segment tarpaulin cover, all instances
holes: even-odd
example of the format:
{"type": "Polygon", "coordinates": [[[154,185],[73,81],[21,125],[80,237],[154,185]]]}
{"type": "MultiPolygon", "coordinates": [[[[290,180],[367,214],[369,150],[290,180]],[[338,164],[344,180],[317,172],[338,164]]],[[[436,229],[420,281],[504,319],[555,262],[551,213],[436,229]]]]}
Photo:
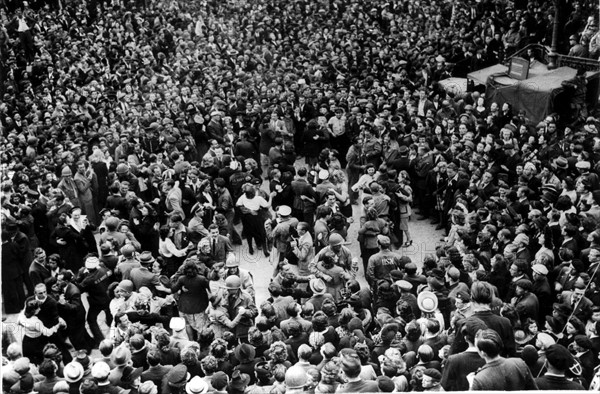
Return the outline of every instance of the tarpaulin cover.
{"type": "Polygon", "coordinates": [[[457,95],[462,95],[467,92],[467,78],[462,78],[453,77],[438,81],[440,85],[446,92],[451,92],[457,95]]]}
{"type": "Polygon", "coordinates": [[[507,76],[496,77],[492,77],[488,79],[486,87],[486,102],[490,103],[495,102],[501,105],[506,102],[511,103],[515,109],[524,110],[528,118],[536,122],[543,119],[547,115],[553,112],[554,99],[559,93],[563,91],[562,82],[574,78],[576,74],[576,70],[569,67],[562,67],[554,70],[548,70],[544,73],[536,73],[531,77],[525,80],[519,81],[507,76]]]}

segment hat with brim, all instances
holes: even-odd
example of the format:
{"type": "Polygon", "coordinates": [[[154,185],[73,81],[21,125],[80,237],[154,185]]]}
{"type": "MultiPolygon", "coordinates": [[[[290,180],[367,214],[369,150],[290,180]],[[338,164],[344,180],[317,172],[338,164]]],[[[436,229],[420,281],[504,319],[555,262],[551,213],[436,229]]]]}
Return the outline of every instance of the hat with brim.
{"type": "Polygon", "coordinates": [[[249,362],[255,359],[256,353],[254,347],[248,344],[242,343],[244,344],[240,344],[235,348],[234,353],[237,360],[242,363],[249,362]]]}
{"type": "Polygon", "coordinates": [[[399,288],[404,291],[411,291],[413,287],[413,285],[409,282],[405,280],[399,280],[394,283],[394,285],[395,285],[399,288]]]}
{"type": "Polygon", "coordinates": [[[533,272],[534,272],[541,275],[547,275],[549,271],[548,272],[548,268],[545,265],[541,264],[534,264],[532,267],[533,272]]]}
{"type": "Polygon", "coordinates": [[[112,357],[112,362],[117,366],[123,366],[128,365],[131,359],[131,353],[129,349],[125,347],[118,347],[113,353],[111,359],[112,357]]]}
{"type": "Polygon", "coordinates": [[[70,383],[74,383],[78,382],[83,378],[84,374],[84,368],[80,363],[76,362],[71,362],[64,366],[63,375],[66,381],[70,383]]]}
{"type": "Polygon", "coordinates": [[[326,287],[325,283],[322,279],[318,278],[315,278],[310,280],[309,285],[314,295],[321,295],[326,293],[326,287]]]}
{"type": "Polygon", "coordinates": [[[555,168],[566,169],[568,168],[568,162],[566,158],[562,157],[559,157],[554,160],[554,165],[557,167],[555,168]]]}
{"type": "Polygon", "coordinates": [[[282,216],[290,216],[292,212],[291,208],[289,206],[285,205],[282,205],[277,208],[277,213],[282,216]]]}
{"type": "Polygon", "coordinates": [[[554,203],[557,201],[558,197],[558,196],[553,193],[549,192],[543,192],[541,197],[540,198],[545,201],[549,203],[554,203]]]}
{"type": "Polygon", "coordinates": [[[187,382],[190,376],[185,365],[181,364],[178,364],[169,371],[167,375],[167,381],[169,386],[174,387],[183,387],[187,382]]]}
{"type": "Polygon", "coordinates": [[[438,299],[436,295],[432,292],[428,291],[423,291],[418,295],[417,300],[418,306],[421,311],[427,313],[432,313],[437,309],[438,305],[438,299]]]}
{"type": "Polygon", "coordinates": [[[143,371],[143,367],[134,368],[130,366],[127,366],[123,371],[122,377],[121,378],[121,382],[126,383],[131,383],[133,382],[142,375],[143,371]]]}
{"type": "Polygon", "coordinates": [[[208,383],[204,379],[199,376],[194,376],[186,385],[186,392],[189,394],[202,394],[208,392],[209,387],[208,383]]]}
{"type": "Polygon", "coordinates": [[[232,391],[244,391],[250,381],[250,376],[244,373],[242,373],[237,370],[235,372],[234,370],[232,377],[229,387],[230,387],[232,391]]]}
{"type": "Polygon", "coordinates": [[[152,264],[156,261],[152,255],[151,252],[145,251],[141,253],[139,257],[140,264],[144,265],[148,265],[152,264]]]}

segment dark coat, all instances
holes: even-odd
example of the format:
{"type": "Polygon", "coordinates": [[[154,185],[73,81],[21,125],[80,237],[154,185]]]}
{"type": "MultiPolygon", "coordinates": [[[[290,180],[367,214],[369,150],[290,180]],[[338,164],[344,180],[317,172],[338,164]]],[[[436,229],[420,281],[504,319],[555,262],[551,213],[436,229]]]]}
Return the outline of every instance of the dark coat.
{"type": "Polygon", "coordinates": [[[485,364],[475,375],[471,390],[476,391],[503,391],[526,390],[536,390],[537,386],[529,369],[523,360],[518,358],[510,358],[506,359],[502,357],[494,361],[485,364]]]}
{"type": "Polygon", "coordinates": [[[464,352],[449,357],[444,368],[441,384],[446,391],[468,391],[469,387],[469,384],[466,377],[470,372],[475,372],[485,364],[485,360],[481,358],[477,352],[464,352]]]}
{"type": "Polygon", "coordinates": [[[51,243],[55,245],[61,257],[65,263],[65,268],[69,269],[74,272],[77,272],[83,265],[83,260],[88,251],[87,244],[81,235],[68,226],[58,225],[51,235],[51,243]],[[64,240],[66,244],[62,245],[57,242],[60,239],[64,240]]]}
{"type": "Polygon", "coordinates": [[[94,343],[93,339],[86,330],[86,311],[81,299],[81,291],[73,284],[69,282],[64,294],[65,303],[58,303],[58,314],[64,319],[67,324],[65,332],[76,350],[84,350],[91,351],[94,343]]]}
{"type": "Polygon", "coordinates": [[[141,382],[151,381],[154,382],[158,389],[158,394],[162,394],[162,383],[163,379],[173,367],[172,365],[162,365],[158,364],[160,365],[150,367],[141,374],[141,382]]]}
{"type": "Polygon", "coordinates": [[[558,390],[584,390],[583,386],[577,382],[571,381],[564,377],[553,376],[549,375],[545,375],[535,379],[537,385],[539,390],[549,390],[553,391],[558,390]]]}
{"type": "Polygon", "coordinates": [[[34,286],[40,283],[44,283],[45,280],[51,277],[51,273],[45,266],[33,261],[29,269],[29,275],[33,286],[34,286]]]}

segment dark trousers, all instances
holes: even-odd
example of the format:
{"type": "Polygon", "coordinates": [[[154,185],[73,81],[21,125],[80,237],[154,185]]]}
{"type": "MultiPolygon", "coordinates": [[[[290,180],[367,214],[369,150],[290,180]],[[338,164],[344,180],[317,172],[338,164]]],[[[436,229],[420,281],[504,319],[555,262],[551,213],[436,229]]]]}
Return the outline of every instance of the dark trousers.
{"type": "Polygon", "coordinates": [[[19,38],[21,45],[22,49],[24,50],[25,56],[28,62],[32,62],[34,60],[35,54],[36,49],[35,48],[33,36],[30,30],[27,30],[23,32],[19,32],[19,38]]]}
{"type": "Polygon", "coordinates": [[[365,276],[366,276],[369,259],[375,254],[379,252],[379,248],[362,248],[362,252],[361,257],[362,259],[365,276]]]}
{"type": "Polygon", "coordinates": [[[241,244],[242,240],[240,235],[237,231],[234,226],[235,216],[235,211],[231,210],[226,213],[225,216],[228,222],[227,229],[228,227],[228,232],[231,240],[233,244],[241,244]]]}
{"type": "Polygon", "coordinates": [[[308,223],[309,227],[312,228],[314,224],[315,218],[315,210],[313,209],[309,209],[311,210],[304,210],[303,213],[303,221],[307,223],[308,223]]]}
{"type": "Polygon", "coordinates": [[[5,312],[9,314],[18,313],[24,308],[24,303],[26,298],[23,285],[23,278],[24,277],[20,276],[9,280],[3,280],[2,287],[2,292],[4,300],[4,304],[5,312]]]}
{"type": "Polygon", "coordinates": [[[60,331],[47,338],[49,343],[54,343],[61,352],[62,357],[65,364],[69,363],[73,359],[66,342],[66,336],[64,330],[60,331]]]}
{"type": "Polygon", "coordinates": [[[90,328],[93,337],[95,342],[99,344],[104,338],[104,336],[97,322],[98,316],[104,310],[106,318],[106,323],[109,327],[112,322],[112,316],[109,309],[109,304],[96,304],[90,303],[90,305],[87,316],[87,322],[90,328]]]}
{"type": "Polygon", "coordinates": [[[339,153],[339,160],[342,168],[346,168],[346,154],[351,144],[347,133],[345,133],[340,136],[331,138],[331,145],[332,149],[336,149],[339,153]]]}

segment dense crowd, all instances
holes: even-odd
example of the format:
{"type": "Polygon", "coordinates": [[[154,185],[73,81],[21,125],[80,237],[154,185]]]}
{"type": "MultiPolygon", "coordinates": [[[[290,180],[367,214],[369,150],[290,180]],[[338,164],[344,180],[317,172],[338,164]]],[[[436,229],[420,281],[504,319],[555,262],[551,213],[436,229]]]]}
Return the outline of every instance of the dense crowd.
{"type": "MultiPolygon", "coordinates": [[[[600,315],[600,140],[597,120],[579,98],[586,95],[583,76],[569,82],[574,98],[569,120],[552,115],[538,123],[506,104],[487,102],[480,92],[445,92],[437,82],[500,62],[532,43],[551,45],[555,11],[549,3],[513,2],[253,1],[204,2],[126,0],[76,1],[1,2],[0,56],[2,279],[4,313],[17,314],[16,323],[3,323],[3,393],[86,394],[316,393],[544,389],[599,389],[600,315]],[[445,233],[437,249],[421,261],[411,260],[411,220],[426,220],[445,233]],[[253,272],[239,265],[248,259],[273,267],[268,300],[257,306],[253,272]],[[360,255],[353,255],[349,243],[360,243],[360,255]],[[358,240],[348,235],[351,225],[357,229],[358,240]]],[[[598,58],[596,4],[559,2],[560,50],[571,55],[598,58]]]]}

